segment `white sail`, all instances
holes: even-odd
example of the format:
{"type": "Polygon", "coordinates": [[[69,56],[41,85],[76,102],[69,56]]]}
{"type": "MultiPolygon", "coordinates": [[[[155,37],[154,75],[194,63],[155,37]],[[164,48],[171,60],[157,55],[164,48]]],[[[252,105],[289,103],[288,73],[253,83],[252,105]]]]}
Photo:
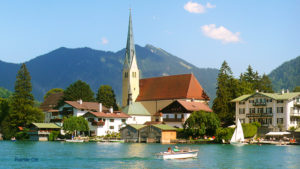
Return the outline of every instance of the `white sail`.
{"type": "Polygon", "coordinates": [[[230,143],[239,143],[244,142],[244,136],[242,126],[238,118],[237,123],[237,124],[233,135],[231,139],[230,143]]]}

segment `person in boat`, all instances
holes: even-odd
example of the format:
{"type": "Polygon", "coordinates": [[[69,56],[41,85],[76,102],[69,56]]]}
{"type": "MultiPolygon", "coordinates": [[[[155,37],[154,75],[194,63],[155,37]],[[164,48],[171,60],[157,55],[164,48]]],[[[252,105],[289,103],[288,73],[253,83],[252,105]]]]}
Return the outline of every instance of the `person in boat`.
{"type": "Polygon", "coordinates": [[[172,153],[171,147],[168,147],[168,151],[166,152],[171,153],[172,153]]]}
{"type": "Polygon", "coordinates": [[[173,150],[175,152],[179,152],[180,151],[178,147],[179,146],[175,146],[173,150]]]}

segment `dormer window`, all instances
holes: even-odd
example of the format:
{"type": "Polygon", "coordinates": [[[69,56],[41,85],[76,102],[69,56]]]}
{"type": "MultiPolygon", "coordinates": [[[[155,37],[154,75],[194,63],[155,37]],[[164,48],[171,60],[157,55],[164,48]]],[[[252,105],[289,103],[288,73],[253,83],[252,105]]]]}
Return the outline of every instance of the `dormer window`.
{"type": "Polygon", "coordinates": [[[128,76],[128,72],[125,72],[124,77],[127,78],[128,76]]]}

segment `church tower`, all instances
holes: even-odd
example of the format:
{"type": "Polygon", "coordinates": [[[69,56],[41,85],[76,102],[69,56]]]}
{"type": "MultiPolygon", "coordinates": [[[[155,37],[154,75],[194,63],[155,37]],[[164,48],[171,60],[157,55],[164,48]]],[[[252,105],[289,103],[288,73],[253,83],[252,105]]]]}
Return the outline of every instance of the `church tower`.
{"type": "Polygon", "coordinates": [[[129,21],[128,32],[126,50],[125,58],[123,67],[122,76],[122,107],[124,107],[131,103],[131,102],[135,102],[135,101],[139,94],[139,71],[136,59],[136,55],[134,41],[133,36],[132,25],[131,12],[130,10],[129,21]]]}

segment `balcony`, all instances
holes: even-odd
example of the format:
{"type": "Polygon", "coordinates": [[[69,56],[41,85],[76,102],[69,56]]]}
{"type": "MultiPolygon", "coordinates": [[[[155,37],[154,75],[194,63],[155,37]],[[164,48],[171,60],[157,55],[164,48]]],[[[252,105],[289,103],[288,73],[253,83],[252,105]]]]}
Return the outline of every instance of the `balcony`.
{"type": "Polygon", "coordinates": [[[265,102],[255,102],[254,101],[253,106],[266,106],[267,103],[265,102]]]}
{"type": "Polygon", "coordinates": [[[91,125],[94,126],[104,126],[105,124],[105,122],[103,121],[95,121],[91,122],[91,125]]]}
{"type": "Polygon", "coordinates": [[[294,106],[296,107],[300,107],[300,102],[294,102],[294,106]]]}
{"type": "Polygon", "coordinates": [[[53,118],[55,119],[50,119],[50,122],[56,123],[57,122],[62,122],[62,119],[60,118],[53,118]]]}
{"type": "Polygon", "coordinates": [[[290,115],[291,116],[293,116],[300,117],[300,111],[295,110],[291,110],[290,115]]]}
{"type": "Polygon", "coordinates": [[[183,124],[184,120],[182,117],[182,119],[180,118],[181,119],[169,118],[163,118],[163,122],[182,122],[183,124]]]}
{"type": "Polygon", "coordinates": [[[263,118],[273,117],[273,114],[271,113],[249,113],[245,115],[247,116],[245,117],[249,117],[247,118],[251,117],[255,117],[260,118],[258,117],[263,118]]]}

